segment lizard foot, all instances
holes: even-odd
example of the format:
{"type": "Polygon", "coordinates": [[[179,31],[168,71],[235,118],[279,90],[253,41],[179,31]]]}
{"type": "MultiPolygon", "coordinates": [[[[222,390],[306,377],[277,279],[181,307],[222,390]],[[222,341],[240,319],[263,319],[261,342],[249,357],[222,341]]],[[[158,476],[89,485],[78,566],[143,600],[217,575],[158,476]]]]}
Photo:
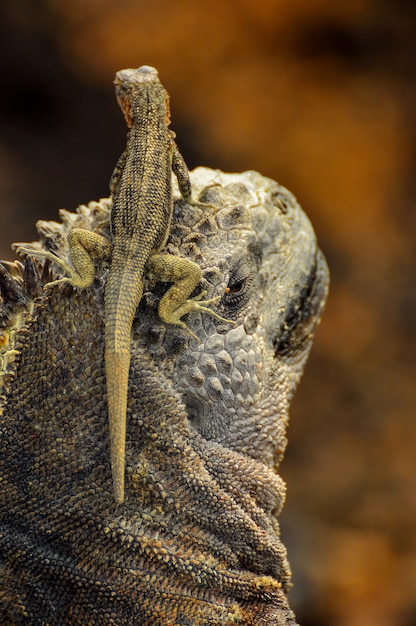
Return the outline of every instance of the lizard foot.
{"type": "Polygon", "coordinates": [[[203,291],[193,298],[187,300],[170,314],[168,322],[170,324],[178,325],[189,333],[199,342],[200,340],[181,319],[181,317],[190,312],[199,312],[208,314],[220,321],[234,325],[236,325],[235,321],[223,317],[207,306],[208,305],[214,305],[218,303],[222,296],[218,296],[211,299],[203,300],[201,299],[206,295],[207,291],[203,291]]]}
{"type": "Polygon", "coordinates": [[[44,290],[49,289],[57,284],[68,283],[76,287],[84,288],[90,284],[89,281],[86,285],[85,281],[80,276],[70,265],[58,257],[53,252],[42,250],[36,250],[31,248],[27,248],[23,246],[20,246],[15,249],[18,254],[25,254],[37,258],[50,260],[53,263],[59,266],[68,276],[50,282],[44,285],[44,290]]]}
{"type": "MultiPolygon", "coordinates": [[[[197,206],[211,209],[215,212],[217,212],[219,208],[219,207],[209,202],[207,202],[195,199],[191,197],[189,204],[192,206],[197,206]]],[[[220,186],[220,184],[218,183],[213,183],[203,188],[203,193],[204,193],[208,190],[213,187],[220,186]]]]}

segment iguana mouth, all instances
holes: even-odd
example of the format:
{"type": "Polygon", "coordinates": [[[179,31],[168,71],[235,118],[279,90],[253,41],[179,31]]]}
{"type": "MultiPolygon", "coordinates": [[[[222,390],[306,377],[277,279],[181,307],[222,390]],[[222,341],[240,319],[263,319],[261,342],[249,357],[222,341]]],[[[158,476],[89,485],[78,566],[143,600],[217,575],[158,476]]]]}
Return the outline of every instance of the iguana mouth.
{"type": "Polygon", "coordinates": [[[311,337],[321,317],[325,303],[328,290],[328,270],[326,261],[321,251],[317,250],[314,264],[311,266],[309,274],[304,278],[304,283],[299,285],[297,296],[289,302],[278,328],[276,338],[273,342],[276,357],[294,353],[300,349],[311,337]]]}

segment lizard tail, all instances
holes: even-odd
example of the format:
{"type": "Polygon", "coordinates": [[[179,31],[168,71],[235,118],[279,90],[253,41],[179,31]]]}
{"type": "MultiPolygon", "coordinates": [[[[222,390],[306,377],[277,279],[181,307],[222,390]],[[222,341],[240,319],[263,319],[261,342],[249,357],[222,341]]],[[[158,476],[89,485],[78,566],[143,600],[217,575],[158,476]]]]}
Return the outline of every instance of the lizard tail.
{"type": "Polygon", "coordinates": [[[128,388],[128,379],[130,363],[130,350],[119,353],[106,351],[106,372],[110,439],[111,463],[114,497],[117,503],[122,503],[124,499],[125,457],[126,425],[126,419],[128,388]]]}
{"type": "Polygon", "coordinates": [[[142,284],[136,285],[132,290],[132,281],[113,280],[109,277],[106,287],[105,367],[106,371],[107,395],[109,423],[111,464],[114,496],[117,503],[122,503],[124,499],[126,424],[129,372],[131,357],[131,330],[135,312],[142,294],[142,284]]]}

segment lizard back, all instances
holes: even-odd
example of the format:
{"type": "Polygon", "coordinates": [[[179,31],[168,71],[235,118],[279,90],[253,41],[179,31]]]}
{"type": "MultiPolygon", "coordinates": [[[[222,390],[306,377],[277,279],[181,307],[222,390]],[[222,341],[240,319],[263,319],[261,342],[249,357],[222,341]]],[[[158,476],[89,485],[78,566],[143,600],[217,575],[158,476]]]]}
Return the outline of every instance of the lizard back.
{"type": "Polygon", "coordinates": [[[116,501],[122,502],[124,495],[126,416],[130,359],[131,327],[136,310],[142,296],[144,268],[151,254],[160,249],[168,236],[173,206],[171,186],[172,168],[173,137],[168,128],[169,120],[168,96],[159,80],[157,72],[154,68],[144,66],[136,70],[124,70],[117,73],[115,81],[117,98],[129,128],[126,150],[121,157],[113,175],[111,183],[113,206],[110,219],[112,240],[111,264],[105,288],[105,354],[113,481],[116,501]]]}

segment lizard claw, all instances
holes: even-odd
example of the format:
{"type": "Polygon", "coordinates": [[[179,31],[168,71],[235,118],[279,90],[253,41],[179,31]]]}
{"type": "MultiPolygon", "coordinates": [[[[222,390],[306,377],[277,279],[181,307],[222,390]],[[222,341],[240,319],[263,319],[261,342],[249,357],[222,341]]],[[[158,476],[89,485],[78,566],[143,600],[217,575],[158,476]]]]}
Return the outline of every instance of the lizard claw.
{"type": "Polygon", "coordinates": [[[192,331],[190,329],[183,321],[179,320],[175,323],[175,324],[187,332],[199,343],[201,342],[200,338],[192,331]]]}
{"type": "Polygon", "coordinates": [[[66,283],[70,283],[68,284],[74,285],[72,279],[68,277],[63,277],[65,278],[58,279],[45,284],[43,288],[45,291],[59,284],[66,283]]]}
{"type": "MultiPolygon", "coordinates": [[[[210,208],[214,210],[214,212],[218,211],[219,207],[209,202],[206,202],[192,198],[191,198],[189,202],[190,206],[198,206],[208,208],[210,208]]],[[[218,183],[213,183],[205,187],[202,191],[202,193],[204,193],[208,190],[213,187],[220,186],[220,184],[218,183]]]]}
{"type": "Polygon", "coordinates": [[[221,316],[206,305],[215,305],[220,301],[221,297],[220,295],[210,299],[204,300],[201,299],[206,295],[207,291],[202,291],[201,293],[194,297],[185,301],[185,302],[172,313],[169,322],[180,326],[187,329],[193,336],[199,340],[180,319],[184,315],[191,312],[199,312],[208,314],[220,321],[234,325],[236,325],[235,320],[230,320],[221,316]]]}
{"type": "Polygon", "coordinates": [[[200,207],[209,208],[215,211],[219,210],[217,206],[210,203],[208,203],[192,199],[191,200],[189,203],[192,206],[196,206],[200,207]]]}

